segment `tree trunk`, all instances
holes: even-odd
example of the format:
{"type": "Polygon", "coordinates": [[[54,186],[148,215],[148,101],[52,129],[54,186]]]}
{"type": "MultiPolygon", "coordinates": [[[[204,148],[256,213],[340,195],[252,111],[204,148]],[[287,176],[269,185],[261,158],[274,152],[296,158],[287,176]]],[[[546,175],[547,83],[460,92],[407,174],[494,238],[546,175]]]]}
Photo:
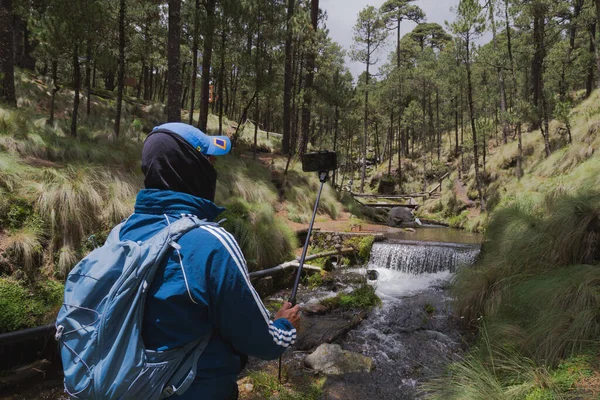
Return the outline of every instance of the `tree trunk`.
{"type": "Polygon", "coordinates": [[[459,139],[458,135],[459,131],[459,119],[458,114],[459,116],[458,107],[458,96],[455,96],[454,100],[455,110],[455,157],[458,158],[459,154],[459,139]]]}
{"type": "Polygon", "coordinates": [[[92,47],[91,40],[89,39],[87,40],[86,55],[86,83],[85,81],[86,89],[86,95],[87,99],[86,108],[86,114],[89,118],[91,111],[91,72],[92,60],[91,62],[92,54],[92,47]]]}
{"type": "MultiPolygon", "coordinates": [[[[502,123],[503,139],[503,143],[507,145],[508,131],[508,123],[506,119],[506,96],[504,76],[502,68],[499,64],[496,68],[498,77],[500,94],[499,92],[500,102],[500,106],[502,123]]],[[[490,20],[492,29],[493,43],[495,53],[498,55],[499,51],[496,34],[496,27],[494,15],[494,2],[490,0],[489,4],[490,12],[490,20]]]]}
{"type": "Polygon", "coordinates": [[[140,75],[138,81],[136,89],[136,97],[137,99],[141,99],[143,86],[144,86],[144,80],[146,73],[146,69],[145,60],[146,59],[142,60],[142,66],[140,71],[140,75]]]}
{"type": "Polygon", "coordinates": [[[544,15],[540,15],[540,12],[534,12],[534,19],[533,33],[534,45],[534,54],[532,59],[531,72],[531,83],[533,98],[533,103],[536,108],[539,108],[541,96],[541,87],[543,76],[542,68],[543,70],[544,50],[544,15]]]}
{"type": "Polygon", "coordinates": [[[12,0],[0,0],[0,101],[11,106],[17,106],[14,79],[14,61],[13,24],[13,7],[12,0]]]}
{"type": "Polygon", "coordinates": [[[187,91],[189,90],[188,85],[184,85],[183,81],[184,82],[186,82],[186,70],[187,62],[184,61],[182,64],[182,68],[181,77],[183,92],[180,99],[180,110],[186,108],[185,102],[186,102],[187,91]]]}
{"type": "Polygon", "coordinates": [[[595,47],[596,69],[597,88],[600,88],[600,0],[595,0],[595,10],[596,22],[595,47]]]}
{"type": "Polygon", "coordinates": [[[367,149],[368,122],[368,114],[369,92],[369,86],[370,78],[369,74],[370,58],[370,38],[368,35],[367,40],[367,47],[366,72],[365,95],[364,120],[363,140],[362,153],[362,160],[361,183],[360,192],[364,194],[364,188],[366,176],[367,149]]]}
{"type": "Polygon", "coordinates": [[[200,108],[198,128],[205,132],[207,128],[210,90],[210,69],[211,65],[214,36],[214,16],[216,0],[207,0],[205,4],[206,16],[206,27],[204,37],[204,48],[202,60],[201,93],[200,108]]]}
{"type": "Polygon", "coordinates": [[[221,36],[221,42],[220,67],[219,74],[218,95],[217,93],[218,98],[219,110],[218,108],[219,116],[219,135],[223,135],[223,125],[224,103],[224,97],[225,75],[225,65],[226,43],[226,31],[227,27],[224,22],[222,29],[221,36]]]}
{"type": "Polygon", "coordinates": [[[254,117],[255,119],[254,136],[253,157],[255,160],[257,156],[258,146],[257,141],[259,122],[260,115],[259,102],[260,98],[257,93],[255,108],[255,113],[254,117]]]}
{"type": "Polygon", "coordinates": [[[400,49],[401,41],[401,19],[398,19],[397,32],[397,64],[399,84],[398,102],[399,106],[398,119],[398,147],[397,151],[398,155],[398,171],[397,169],[400,190],[401,194],[403,190],[402,163],[402,153],[403,155],[402,146],[403,148],[402,127],[403,109],[404,105],[403,96],[403,81],[401,72],[401,47],[400,49]]]}
{"type": "MultiPolygon", "coordinates": [[[[314,49],[311,48],[307,53],[306,66],[306,82],[304,88],[304,102],[302,110],[302,138],[300,146],[300,155],[302,156],[306,151],[308,143],[311,118],[311,110],[313,93],[315,61],[316,55],[314,49]]],[[[318,20],[319,0],[311,0],[311,23],[314,31],[316,34],[318,27],[318,20]]],[[[317,45],[314,42],[312,46],[317,45]]]]}
{"type": "Polygon", "coordinates": [[[437,137],[437,160],[440,161],[441,157],[441,131],[440,126],[439,105],[439,92],[440,91],[436,90],[436,128],[435,132],[437,137]]]}
{"type": "MultiPolygon", "coordinates": [[[[335,113],[334,130],[334,140],[333,151],[337,153],[337,144],[339,133],[339,117],[340,119],[339,111],[339,107],[336,103],[335,108],[335,110],[334,115],[335,113]]],[[[333,171],[332,183],[334,188],[336,187],[336,179],[337,177],[336,170],[333,171]]]]}
{"type": "Polygon", "coordinates": [[[48,125],[52,126],[54,125],[55,103],[56,94],[60,89],[57,84],[58,76],[57,74],[58,64],[56,60],[52,60],[52,75],[53,85],[51,99],[50,110],[50,114],[49,118],[47,122],[48,125]]]}
{"type": "Polygon", "coordinates": [[[198,51],[199,43],[200,21],[200,0],[195,0],[194,27],[193,37],[192,52],[192,69],[191,78],[190,101],[190,107],[189,111],[188,124],[191,125],[193,124],[193,117],[195,104],[196,86],[198,67],[198,51]]]}
{"type": "Polygon", "coordinates": [[[168,23],[169,27],[168,34],[168,91],[167,118],[168,122],[180,122],[181,116],[180,102],[182,91],[182,85],[180,59],[181,25],[181,0],[169,0],[168,4],[168,23]]]}
{"type": "Polygon", "coordinates": [[[481,211],[485,211],[485,206],[481,184],[478,160],[478,143],[476,129],[476,122],[474,112],[474,106],[472,82],[472,78],[470,54],[470,47],[469,38],[466,39],[466,59],[467,79],[468,91],[467,93],[472,132],[473,144],[474,157],[475,171],[475,175],[481,211]]]}
{"type": "Polygon", "coordinates": [[[283,126],[282,149],[282,153],[287,155],[291,153],[290,148],[291,124],[291,111],[292,88],[293,80],[292,59],[293,55],[292,46],[293,37],[292,22],[294,11],[295,0],[288,0],[286,30],[287,30],[285,48],[284,87],[283,100],[283,126]]]}
{"type": "Polygon", "coordinates": [[[115,88],[115,71],[111,69],[110,70],[106,72],[105,79],[105,89],[112,92],[115,88]]]}
{"type": "Polygon", "coordinates": [[[390,129],[388,141],[389,145],[389,149],[388,172],[388,177],[392,176],[391,175],[391,171],[393,155],[394,131],[394,112],[393,107],[390,114],[390,129]]]}
{"type": "Polygon", "coordinates": [[[119,46],[118,69],[118,87],[116,107],[116,114],[114,128],[115,137],[118,138],[120,134],[120,129],[122,105],[124,85],[125,65],[125,48],[126,44],[125,31],[125,0],[120,0],[119,15],[119,46]]]}
{"type": "MultiPolygon", "coordinates": [[[[510,21],[509,18],[509,0],[505,0],[505,17],[506,23],[507,45],[511,70],[512,79],[515,93],[514,97],[518,100],[519,98],[519,89],[512,49],[510,21]]],[[[521,120],[520,110],[517,110],[516,115],[516,128],[518,139],[518,150],[517,157],[516,174],[519,179],[523,176],[522,163],[523,154],[522,143],[521,120]]]]}
{"type": "Polygon", "coordinates": [[[73,87],[75,92],[74,97],[72,117],[71,126],[71,136],[76,138],[77,134],[77,123],[78,111],[80,99],[79,100],[81,81],[81,72],[79,62],[79,58],[78,45],[75,45],[73,51],[73,87]]]}
{"type": "MultiPolygon", "coordinates": [[[[595,81],[595,67],[594,62],[589,62],[586,80],[586,98],[592,94],[595,84],[594,79],[595,81]]],[[[596,27],[599,23],[595,23],[590,26],[589,35],[589,53],[594,54],[596,46],[595,47],[596,37],[596,27]]]]}

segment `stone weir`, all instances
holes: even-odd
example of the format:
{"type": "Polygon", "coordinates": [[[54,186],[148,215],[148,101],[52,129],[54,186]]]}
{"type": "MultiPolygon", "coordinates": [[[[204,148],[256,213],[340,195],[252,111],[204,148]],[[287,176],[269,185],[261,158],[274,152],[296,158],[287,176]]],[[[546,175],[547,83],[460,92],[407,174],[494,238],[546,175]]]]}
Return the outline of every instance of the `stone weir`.
{"type": "Polygon", "coordinates": [[[480,250],[479,245],[431,242],[409,241],[394,242],[374,243],[372,250],[369,265],[369,267],[390,269],[405,273],[414,274],[435,273],[447,270],[454,272],[459,265],[469,265],[473,264],[480,250]]]}

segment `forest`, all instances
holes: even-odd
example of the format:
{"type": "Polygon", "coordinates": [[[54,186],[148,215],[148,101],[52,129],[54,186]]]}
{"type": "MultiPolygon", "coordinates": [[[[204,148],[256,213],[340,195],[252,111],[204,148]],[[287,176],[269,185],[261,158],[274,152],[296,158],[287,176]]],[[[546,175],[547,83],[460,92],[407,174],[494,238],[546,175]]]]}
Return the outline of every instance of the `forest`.
{"type": "MultiPolygon", "coordinates": [[[[459,0],[452,9],[453,18],[442,25],[429,21],[418,0],[388,0],[365,6],[353,20],[352,45],[346,49],[331,38],[328,12],[315,0],[0,0],[0,334],[52,322],[61,303],[64,279],[76,263],[106,238],[109,229],[132,212],[136,193],[143,187],[139,157],[145,136],[163,122],[186,122],[209,134],[230,136],[234,153],[216,165],[219,176],[216,202],[227,207],[225,227],[239,242],[251,271],[264,270],[289,260],[300,245],[295,233],[309,222],[319,179],[301,173],[300,158],[309,151],[337,151],[339,169],[334,173],[319,206],[318,222],[348,230],[385,222],[385,216],[355,200],[361,196],[408,196],[424,199],[415,214],[420,220],[483,234],[481,255],[472,267],[460,269],[450,283],[455,314],[470,337],[466,354],[448,365],[441,377],[428,377],[419,389],[423,395],[441,399],[556,399],[600,396],[598,349],[600,334],[600,156],[596,154],[600,137],[600,0],[459,0]],[[348,61],[361,64],[361,75],[352,75],[348,61]]],[[[263,391],[257,398],[272,398],[263,391]]]]}

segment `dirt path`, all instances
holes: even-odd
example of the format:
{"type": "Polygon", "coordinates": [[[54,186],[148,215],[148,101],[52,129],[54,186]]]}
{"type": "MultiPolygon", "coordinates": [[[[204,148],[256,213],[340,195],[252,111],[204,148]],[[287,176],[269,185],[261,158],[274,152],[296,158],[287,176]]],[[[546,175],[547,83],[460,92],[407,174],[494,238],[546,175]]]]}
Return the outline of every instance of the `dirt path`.
{"type": "Polygon", "coordinates": [[[456,178],[454,182],[454,187],[456,195],[458,200],[462,201],[463,203],[467,205],[469,211],[468,218],[471,219],[479,217],[481,213],[480,209],[476,206],[474,202],[468,198],[468,189],[461,179],[456,178]]]}

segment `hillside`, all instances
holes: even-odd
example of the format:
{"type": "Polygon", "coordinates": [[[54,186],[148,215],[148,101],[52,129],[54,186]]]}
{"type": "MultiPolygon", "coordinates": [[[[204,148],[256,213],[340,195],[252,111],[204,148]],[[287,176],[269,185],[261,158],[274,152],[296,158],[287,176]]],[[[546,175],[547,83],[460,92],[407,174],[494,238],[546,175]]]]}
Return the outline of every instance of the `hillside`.
{"type": "Polygon", "coordinates": [[[446,145],[441,157],[451,174],[442,186],[441,199],[432,198],[427,201],[419,214],[424,217],[445,222],[453,226],[478,231],[484,231],[489,221],[488,215],[495,210],[516,203],[534,208],[543,202],[546,198],[566,193],[575,193],[581,190],[597,187],[600,182],[600,154],[595,153],[600,145],[600,91],[595,91],[591,96],[574,107],[570,114],[572,137],[572,143],[568,143],[567,133],[564,124],[553,120],[550,125],[550,139],[552,154],[547,158],[544,153],[544,140],[539,130],[523,131],[523,177],[519,179],[516,174],[517,140],[509,140],[508,144],[497,143],[493,138],[488,138],[488,148],[486,164],[480,159],[486,204],[486,212],[481,214],[475,183],[473,166],[463,172],[459,179],[460,159],[455,160],[446,145]]]}
{"type": "MultiPolygon", "coordinates": [[[[91,96],[91,115],[81,117],[78,138],[69,137],[69,112],[73,91],[62,89],[57,96],[56,117],[53,125],[47,124],[50,95],[49,80],[19,72],[17,81],[18,109],[0,108],[0,333],[51,321],[62,301],[62,281],[70,269],[88,252],[102,243],[110,229],[132,212],[136,194],[143,184],[140,166],[141,146],[148,131],[163,121],[164,105],[156,103],[139,102],[129,98],[124,107],[123,134],[116,140],[112,134],[113,96],[91,96]]],[[[319,183],[317,176],[302,173],[299,163],[293,162],[287,175],[283,175],[286,159],[268,154],[254,161],[247,138],[254,127],[247,126],[233,154],[218,160],[216,167],[219,175],[216,203],[227,208],[224,226],[236,236],[252,269],[262,269],[290,259],[298,245],[293,227],[309,222],[319,183]]],[[[336,197],[334,190],[327,184],[319,209],[319,222],[334,220],[342,213],[347,220],[350,216],[336,197]]],[[[259,142],[269,151],[277,136],[260,131],[259,142]]],[[[211,115],[208,132],[215,132],[217,119],[211,115]]]]}

